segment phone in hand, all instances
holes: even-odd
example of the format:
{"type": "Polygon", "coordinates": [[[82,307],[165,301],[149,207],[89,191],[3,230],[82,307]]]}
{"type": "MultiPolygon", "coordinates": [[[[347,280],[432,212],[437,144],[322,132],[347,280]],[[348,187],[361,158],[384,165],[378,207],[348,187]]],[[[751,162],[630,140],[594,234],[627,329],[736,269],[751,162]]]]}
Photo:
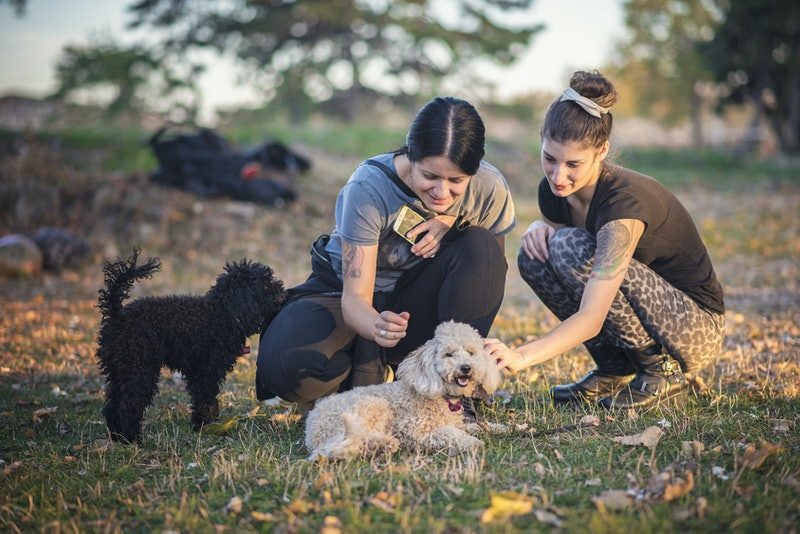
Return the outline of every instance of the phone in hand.
{"type": "Polygon", "coordinates": [[[407,205],[406,205],[401,208],[395,221],[393,227],[394,232],[413,245],[423,236],[425,232],[417,236],[413,239],[408,237],[406,233],[418,225],[426,220],[424,217],[407,205]]]}

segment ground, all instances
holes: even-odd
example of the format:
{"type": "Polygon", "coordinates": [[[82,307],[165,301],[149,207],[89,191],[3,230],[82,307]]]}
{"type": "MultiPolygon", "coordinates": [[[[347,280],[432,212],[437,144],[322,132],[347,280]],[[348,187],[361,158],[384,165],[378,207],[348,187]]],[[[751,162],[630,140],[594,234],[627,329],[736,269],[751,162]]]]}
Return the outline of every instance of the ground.
{"type": "MultiPolygon", "coordinates": [[[[146,417],[142,447],[110,444],[101,416],[102,382],[94,359],[102,260],[125,254],[134,243],[162,260],[164,272],[134,288],[133,296],[206,291],[226,260],[244,256],[270,264],[289,286],[303,280],[308,271],[308,244],[319,234],[329,230],[335,193],[363,154],[360,150],[304,137],[299,144],[314,159],[313,173],[298,180],[299,203],[277,210],[222,200],[204,200],[149,184],[143,174],[89,168],[86,207],[75,201],[70,216],[84,217],[96,251],[90,263],[76,270],[29,280],[0,279],[0,524],[5,531],[319,531],[508,532],[562,528],[571,531],[706,531],[713,529],[792,533],[800,522],[800,239],[800,165],[785,161],[758,162],[737,156],[675,151],[621,152],[619,159],[664,181],[686,205],[700,229],[726,293],[727,338],[719,361],[701,374],[707,388],[693,392],[685,411],[657,410],[642,414],[552,408],[545,397],[549,385],[579,378],[591,365],[582,348],[503,382],[504,393],[486,411],[485,418],[507,424],[511,432],[486,436],[486,452],[468,456],[399,454],[340,463],[309,463],[304,458],[302,414],[291,404],[259,404],[253,390],[257,337],[250,340],[255,353],[240,360],[221,394],[223,425],[198,434],[189,429],[187,400],[179,377],[163,374],[160,394],[146,417]]],[[[556,321],[517,276],[515,258],[520,235],[537,214],[535,191],[539,174],[534,147],[490,142],[488,158],[507,174],[521,221],[506,243],[509,268],[506,297],[492,334],[512,344],[549,329],[556,321]]],[[[72,162],[73,175],[89,164],[72,162]]]]}

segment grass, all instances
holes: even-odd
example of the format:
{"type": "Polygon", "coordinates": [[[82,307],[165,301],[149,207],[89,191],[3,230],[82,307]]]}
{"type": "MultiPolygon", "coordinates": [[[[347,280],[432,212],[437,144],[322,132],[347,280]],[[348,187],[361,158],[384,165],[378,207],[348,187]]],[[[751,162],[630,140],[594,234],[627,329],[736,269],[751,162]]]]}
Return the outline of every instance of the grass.
{"type": "MultiPolygon", "coordinates": [[[[485,451],[467,455],[401,453],[342,462],[311,463],[305,460],[302,416],[294,405],[257,403],[253,389],[255,357],[241,358],[221,393],[222,419],[236,420],[226,434],[192,433],[188,423],[188,399],[180,381],[165,373],[154,405],[147,413],[142,446],[119,446],[108,441],[101,415],[102,383],[93,358],[98,316],[93,304],[101,281],[98,261],[82,270],[30,280],[0,280],[0,529],[10,532],[113,531],[440,532],[519,532],[552,530],[607,532],[627,531],[656,532],[731,530],[747,532],[793,532],[800,523],[800,280],[796,260],[800,250],[797,212],[800,200],[797,168],[782,162],[763,162],[756,176],[743,160],[721,154],[656,150],[626,151],[633,167],[669,181],[696,218],[727,294],[727,336],[720,361],[702,374],[709,390],[694,392],[684,410],[665,408],[641,414],[605,413],[589,407],[576,410],[552,407],[545,398],[548,386],[577,378],[591,366],[587,354],[579,349],[502,383],[509,396],[484,410],[486,419],[507,424],[510,434],[484,434],[485,451]],[[691,471],[695,487],[668,503],[653,496],[654,477],[662,473],[683,477],[691,471]],[[527,512],[490,523],[480,522],[496,494],[509,491],[512,502],[531,505],[527,512]],[[612,438],[638,433],[654,425],[664,432],[656,447],[622,445],[612,438]],[[639,499],[618,511],[595,500],[607,490],[627,490],[639,499]],[[759,465],[749,464],[748,444],[765,451],[762,440],[780,447],[759,465]],[[597,426],[547,433],[582,421],[595,415],[597,426]],[[753,183],[753,175],[776,187],[777,195],[753,183]],[[683,442],[702,442],[703,450],[688,451],[683,442]]],[[[135,295],[206,290],[224,259],[245,255],[269,262],[290,284],[302,281],[307,271],[307,246],[313,236],[329,228],[334,195],[354,164],[365,155],[394,145],[391,132],[308,128],[286,131],[284,140],[302,139],[313,155],[315,172],[299,181],[300,202],[280,212],[256,206],[251,213],[223,200],[198,201],[189,195],[135,183],[148,210],[136,213],[125,239],[141,239],[146,255],[161,255],[165,272],[135,288],[135,295]],[[145,224],[157,231],[135,234],[145,224]]],[[[514,272],[514,245],[537,210],[529,170],[537,158],[524,146],[492,142],[490,151],[508,156],[503,168],[513,189],[521,223],[508,239],[509,272],[505,300],[492,334],[513,343],[548,330],[556,323],[514,272]]],[[[146,165],[129,156],[135,134],[75,132],[60,141],[76,169],[87,163],[86,151],[118,149],[119,159],[103,159],[112,171],[146,165]]],[[[87,229],[124,251],[128,244],[100,231],[110,220],[87,222],[87,229]]],[[[262,130],[231,135],[242,145],[261,138],[262,130]]],[[[132,217],[128,211],[108,216],[132,217]]]]}

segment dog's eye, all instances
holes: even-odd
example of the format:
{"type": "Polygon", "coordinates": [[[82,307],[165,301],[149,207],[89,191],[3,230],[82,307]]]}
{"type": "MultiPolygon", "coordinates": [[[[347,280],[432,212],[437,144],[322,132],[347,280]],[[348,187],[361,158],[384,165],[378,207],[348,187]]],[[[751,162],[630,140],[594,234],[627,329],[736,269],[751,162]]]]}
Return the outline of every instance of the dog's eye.
{"type": "Polygon", "coordinates": [[[453,357],[453,353],[451,352],[446,352],[444,355],[444,357],[450,358],[448,357],[453,357]]]}

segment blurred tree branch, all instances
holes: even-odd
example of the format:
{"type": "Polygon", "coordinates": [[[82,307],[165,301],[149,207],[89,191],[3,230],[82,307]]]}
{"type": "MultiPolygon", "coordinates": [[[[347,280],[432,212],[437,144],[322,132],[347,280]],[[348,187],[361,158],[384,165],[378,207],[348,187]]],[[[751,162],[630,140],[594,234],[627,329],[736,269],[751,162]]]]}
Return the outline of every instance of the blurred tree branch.
{"type": "Polygon", "coordinates": [[[362,97],[368,94],[402,96],[433,93],[441,79],[480,57],[508,65],[522,52],[532,36],[542,29],[541,23],[513,29],[494,22],[497,13],[528,8],[533,0],[452,0],[447,3],[435,0],[235,0],[223,3],[199,0],[136,0],[129,7],[132,28],[149,28],[158,36],[158,47],[165,56],[184,57],[193,50],[211,49],[221,53],[231,53],[245,68],[246,75],[263,88],[268,99],[277,99],[300,115],[312,105],[341,96],[341,113],[350,118],[365,101],[362,97]]]}

